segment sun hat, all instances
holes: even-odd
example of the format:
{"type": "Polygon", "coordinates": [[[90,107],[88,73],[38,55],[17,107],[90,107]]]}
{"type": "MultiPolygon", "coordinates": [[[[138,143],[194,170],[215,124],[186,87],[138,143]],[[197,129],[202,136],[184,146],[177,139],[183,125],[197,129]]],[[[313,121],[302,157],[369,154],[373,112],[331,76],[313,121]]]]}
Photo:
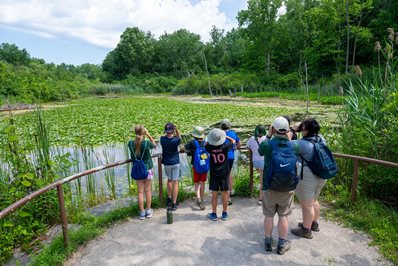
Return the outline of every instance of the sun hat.
{"type": "Polygon", "coordinates": [[[222,129],[229,129],[231,127],[231,123],[230,120],[226,119],[223,119],[222,121],[221,119],[220,126],[222,129]]]}
{"type": "Polygon", "coordinates": [[[274,120],[273,127],[278,133],[287,133],[289,130],[289,124],[286,118],[282,117],[279,117],[274,120]]]}
{"type": "Polygon", "coordinates": [[[209,144],[214,146],[218,146],[224,143],[226,138],[226,134],[225,131],[215,128],[210,131],[207,137],[208,142],[209,144]]]}
{"type": "Polygon", "coordinates": [[[205,136],[203,127],[199,126],[195,126],[194,128],[193,126],[193,129],[191,133],[192,136],[196,138],[204,138],[205,136]]]}
{"type": "Polygon", "coordinates": [[[170,122],[166,124],[165,127],[164,132],[169,134],[174,132],[174,131],[176,127],[173,123],[170,122]]]}

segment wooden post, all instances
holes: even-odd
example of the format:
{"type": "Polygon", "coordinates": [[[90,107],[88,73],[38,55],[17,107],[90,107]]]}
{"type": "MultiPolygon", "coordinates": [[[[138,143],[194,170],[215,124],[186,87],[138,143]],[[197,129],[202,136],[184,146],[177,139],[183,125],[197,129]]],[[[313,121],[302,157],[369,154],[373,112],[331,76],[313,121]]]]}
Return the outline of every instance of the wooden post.
{"type": "Polygon", "coordinates": [[[58,199],[60,211],[60,215],[62,227],[64,243],[64,246],[67,247],[68,245],[68,233],[67,222],[66,211],[64,203],[64,196],[63,192],[62,183],[61,183],[57,185],[57,189],[58,199]]]}
{"type": "Polygon", "coordinates": [[[249,148],[248,152],[249,154],[249,168],[250,182],[249,186],[251,194],[253,191],[253,163],[252,152],[249,148]]]}
{"type": "Polygon", "coordinates": [[[359,163],[358,159],[354,159],[354,168],[353,179],[351,187],[351,200],[353,203],[356,199],[356,193],[358,182],[359,167],[359,163]]]}
{"type": "Polygon", "coordinates": [[[156,158],[158,158],[158,170],[159,186],[159,200],[162,205],[163,203],[163,193],[162,176],[162,164],[161,157],[160,155],[156,158]]]}

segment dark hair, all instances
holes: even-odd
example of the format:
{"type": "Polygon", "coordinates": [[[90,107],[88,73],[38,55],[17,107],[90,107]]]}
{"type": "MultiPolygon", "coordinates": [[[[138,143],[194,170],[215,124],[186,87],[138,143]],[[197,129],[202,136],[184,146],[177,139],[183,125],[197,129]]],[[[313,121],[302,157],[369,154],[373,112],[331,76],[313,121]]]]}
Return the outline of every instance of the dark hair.
{"type": "Polygon", "coordinates": [[[290,117],[288,116],[281,116],[283,117],[287,120],[289,125],[290,125],[291,121],[290,117]]]}
{"type": "Polygon", "coordinates": [[[225,124],[221,124],[221,129],[223,130],[227,130],[230,128],[225,124]]]}
{"type": "Polygon", "coordinates": [[[308,118],[304,120],[303,120],[300,126],[300,130],[302,131],[304,129],[308,131],[308,137],[316,135],[318,135],[320,130],[320,126],[318,122],[313,118],[308,118]]]}

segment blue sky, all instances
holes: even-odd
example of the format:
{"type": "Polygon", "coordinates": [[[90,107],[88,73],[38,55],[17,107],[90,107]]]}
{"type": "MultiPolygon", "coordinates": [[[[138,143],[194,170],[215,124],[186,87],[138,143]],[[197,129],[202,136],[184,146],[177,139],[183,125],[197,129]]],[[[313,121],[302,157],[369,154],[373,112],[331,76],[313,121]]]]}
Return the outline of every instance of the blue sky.
{"type": "Polygon", "coordinates": [[[136,26],[145,31],[150,31],[157,37],[166,32],[172,32],[181,28],[185,28],[202,36],[202,40],[206,41],[210,30],[213,25],[228,30],[237,26],[236,16],[239,11],[246,8],[246,0],[116,0],[112,1],[104,0],[43,0],[39,1],[31,0],[0,0],[0,43],[9,43],[16,44],[20,49],[25,48],[32,57],[41,58],[48,62],[58,64],[63,63],[78,65],[85,63],[100,64],[108,52],[115,48],[123,31],[128,27],[136,26]]]}

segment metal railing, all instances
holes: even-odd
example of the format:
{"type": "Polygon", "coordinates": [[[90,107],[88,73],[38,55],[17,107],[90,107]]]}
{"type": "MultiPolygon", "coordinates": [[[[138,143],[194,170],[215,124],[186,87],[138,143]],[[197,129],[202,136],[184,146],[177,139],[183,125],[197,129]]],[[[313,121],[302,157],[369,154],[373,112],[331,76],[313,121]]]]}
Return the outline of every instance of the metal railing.
{"type": "MultiPolygon", "coordinates": [[[[0,212],[0,220],[32,200],[33,199],[43,194],[52,189],[57,188],[58,201],[60,210],[60,217],[62,225],[64,244],[66,247],[68,244],[68,237],[67,218],[64,199],[63,184],[93,173],[118,166],[123,165],[132,161],[133,160],[129,159],[105,165],[96,167],[82,172],[56,181],[28,195],[14,203],[0,212]]],[[[389,167],[398,168],[398,163],[389,162],[375,159],[351,155],[334,153],[334,156],[340,158],[352,159],[354,162],[354,167],[353,178],[351,188],[351,200],[355,202],[358,182],[359,168],[359,161],[377,164],[389,167]]],[[[154,154],[151,158],[157,158],[158,162],[159,199],[162,204],[163,202],[163,186],[162,182],[163,180],[162,171],[161,154],[154,154]]],[[[250,181],[249,186],[251,193],[253,190],[253,186],[254,182],[253,177],[254,173],[253,168],[252,154],[250,150],[247,150],[249,159],[249,169],[250,181]]]]}

